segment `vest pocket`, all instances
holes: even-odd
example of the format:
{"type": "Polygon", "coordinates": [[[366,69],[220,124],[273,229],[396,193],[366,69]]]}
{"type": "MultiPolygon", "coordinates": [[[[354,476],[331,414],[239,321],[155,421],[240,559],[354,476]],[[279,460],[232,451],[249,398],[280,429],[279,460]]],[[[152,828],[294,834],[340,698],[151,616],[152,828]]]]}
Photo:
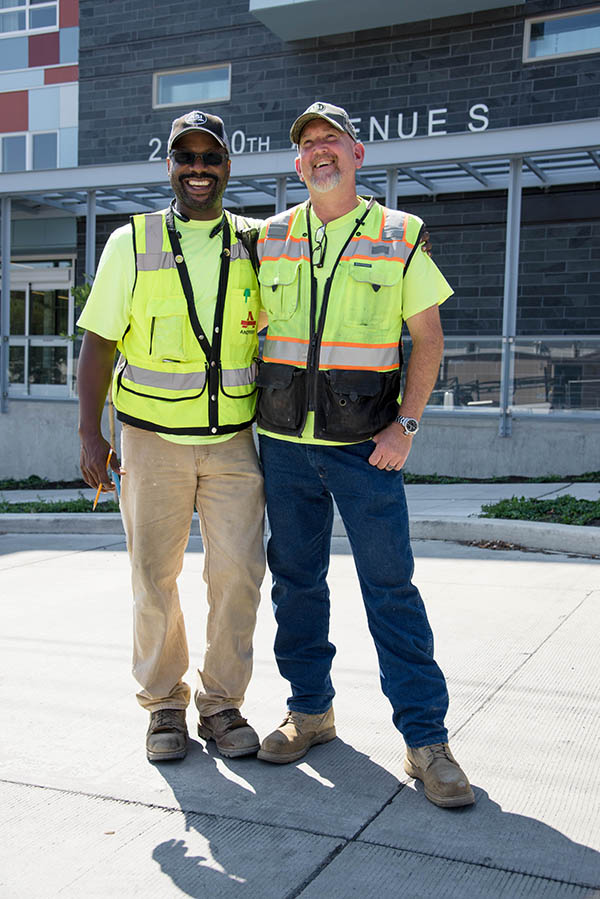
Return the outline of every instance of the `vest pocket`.
{"type": "Polygon", "coordinates": [[[301,285],[301,277],[300,262],[264,262],[261,266],[259,276],[262,304],[266,310],[270,320],[289,320],[297,310],[299,302],[301,285]]]}
{"type": "Polygon", "coordinates": [[[256,382],[258,387],[257,420],[259,427],[279,433],[291,435],[300,433],[305,418],[306,370],[279,363],[260,363],[256,382]]]}
{"type": "Polygon", "coordinates": [[[146,307],[147,346],[148,354],[153,361],[182,362],[189,361],[189,354],[186,350],[186,341],[185,336],[188,326],[187,306],[183,297],[164,296],[166,297],[153,297],[149,299],[146,307]]]}
{"type": "Polygon", "coordinates": [[[351,442],[368,439],[392,421],[396,414],[398,400],[400,376],[398,371],[387,373],[370,371],[321,370],[318,374],[318,401],[315,413],[315,437],[351,442]]]}
{"type": "Polygon", "coordinates": [[[378,331],[393,327],[395,323],[400,324],[402,303],[401,280],[403,269],[401,264],[395,260],[366,262],[356,261],[350,263],[347,269],[348,277],[344,299],[344,318],[346,323],[354,327],[378,331]]]}

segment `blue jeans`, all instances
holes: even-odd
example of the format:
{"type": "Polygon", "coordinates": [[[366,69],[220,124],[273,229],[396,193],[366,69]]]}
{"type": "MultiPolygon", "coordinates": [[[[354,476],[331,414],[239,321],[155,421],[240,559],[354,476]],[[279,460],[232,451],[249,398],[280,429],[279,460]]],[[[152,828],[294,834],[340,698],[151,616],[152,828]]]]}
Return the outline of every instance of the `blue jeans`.
{"type": "Polygon", "coordinates": [[[344,523],[355,560],[370,631],[378,653],[381,687],[393,706],[393,721],[409,746],[416,747],[448,741],[444,721],[449,702],[444,676],[433,657],[433,637],[419,590],[411,583],[414,567],[402,473],[379,470],[366,461],[375,447],[372,441],[346,446],[301,445],[260,435],[268,516],[272,532],[266,553],[273,578],[272,600],[277,624],[275,654],[281,675],[291,683],[292,695],[288,701],[289,709],[315,715],[328,709],[335,693],[329,672],[336,647],[329,641],[329,591],[326,579],[329,564],[334,498],[344,523]]]}

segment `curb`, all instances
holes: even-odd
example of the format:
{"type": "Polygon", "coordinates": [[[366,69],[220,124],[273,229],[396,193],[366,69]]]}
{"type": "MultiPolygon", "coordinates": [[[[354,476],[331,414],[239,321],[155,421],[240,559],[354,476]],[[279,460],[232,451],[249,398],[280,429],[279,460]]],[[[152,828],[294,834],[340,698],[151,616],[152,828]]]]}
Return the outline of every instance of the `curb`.
{"type": "MultiPolygon", "coordinates": [[[[536,523],[514,520],[477,518],[439,518],[435,519],[413,516],[410,520],[411,539],[430,540],[439,540],[452,542],[499,541],[534,550],[559,552],[590,556],[600,556],[600,528],[568,525],[536,523]]],[[[102,513],[94,516],[89,513],[43,513],[39,514],[23,513],[5,513],[0,516],[0,534],[45,534],[114,535],[125,537],[122,522],[119,513],[102,513]]],[[[346,538],[342,523],[337,514],[334,519],[333,538],[346,538]]],[[[198,535],[198,529],[194,526],[194,533],[198,535]]]]}
{"type": "Polygon", "coordinates": [[[410,521],[411,539],[445,540],[455,542],[488,541],[499,541],[529,549],[559,552],[590,556],[600,556],[600,527],[594,527],[532,522],[504,519],[468,518],[424,519],[415,518],[410,521]]]}

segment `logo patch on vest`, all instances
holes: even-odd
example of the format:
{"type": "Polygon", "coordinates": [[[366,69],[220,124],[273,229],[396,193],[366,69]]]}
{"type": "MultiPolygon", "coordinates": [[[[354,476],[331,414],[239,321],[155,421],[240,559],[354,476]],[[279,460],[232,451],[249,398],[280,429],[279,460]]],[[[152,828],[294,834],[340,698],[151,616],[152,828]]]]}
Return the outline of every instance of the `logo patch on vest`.
{"type": "Polygon", "coordinates": [[[242,330],[240,333],[252,333],[256,328],[256,321],[253,316],[251,309],[248,313],[248,319],[242,319],[240,323],[242,330]]]}
{"type": "Polygon", "coordinates": [[[391,249],[390,245],[382,244],[380,245],[371,245],[371,255],[389,255],[391,249]]]}

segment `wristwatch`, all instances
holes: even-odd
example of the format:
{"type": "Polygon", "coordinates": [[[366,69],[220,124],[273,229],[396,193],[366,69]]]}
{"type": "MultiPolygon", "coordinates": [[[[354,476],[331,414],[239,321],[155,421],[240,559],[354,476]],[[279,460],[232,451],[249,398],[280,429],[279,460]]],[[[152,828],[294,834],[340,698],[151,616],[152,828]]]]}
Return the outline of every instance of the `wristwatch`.
{"type": "Polygon", "coordinates": [[[405,435],[408,436],[413,436],[419,429],[419,423],[416,419],[399,415],[395,419],[395,421],[403,426],[405,435]]]}

